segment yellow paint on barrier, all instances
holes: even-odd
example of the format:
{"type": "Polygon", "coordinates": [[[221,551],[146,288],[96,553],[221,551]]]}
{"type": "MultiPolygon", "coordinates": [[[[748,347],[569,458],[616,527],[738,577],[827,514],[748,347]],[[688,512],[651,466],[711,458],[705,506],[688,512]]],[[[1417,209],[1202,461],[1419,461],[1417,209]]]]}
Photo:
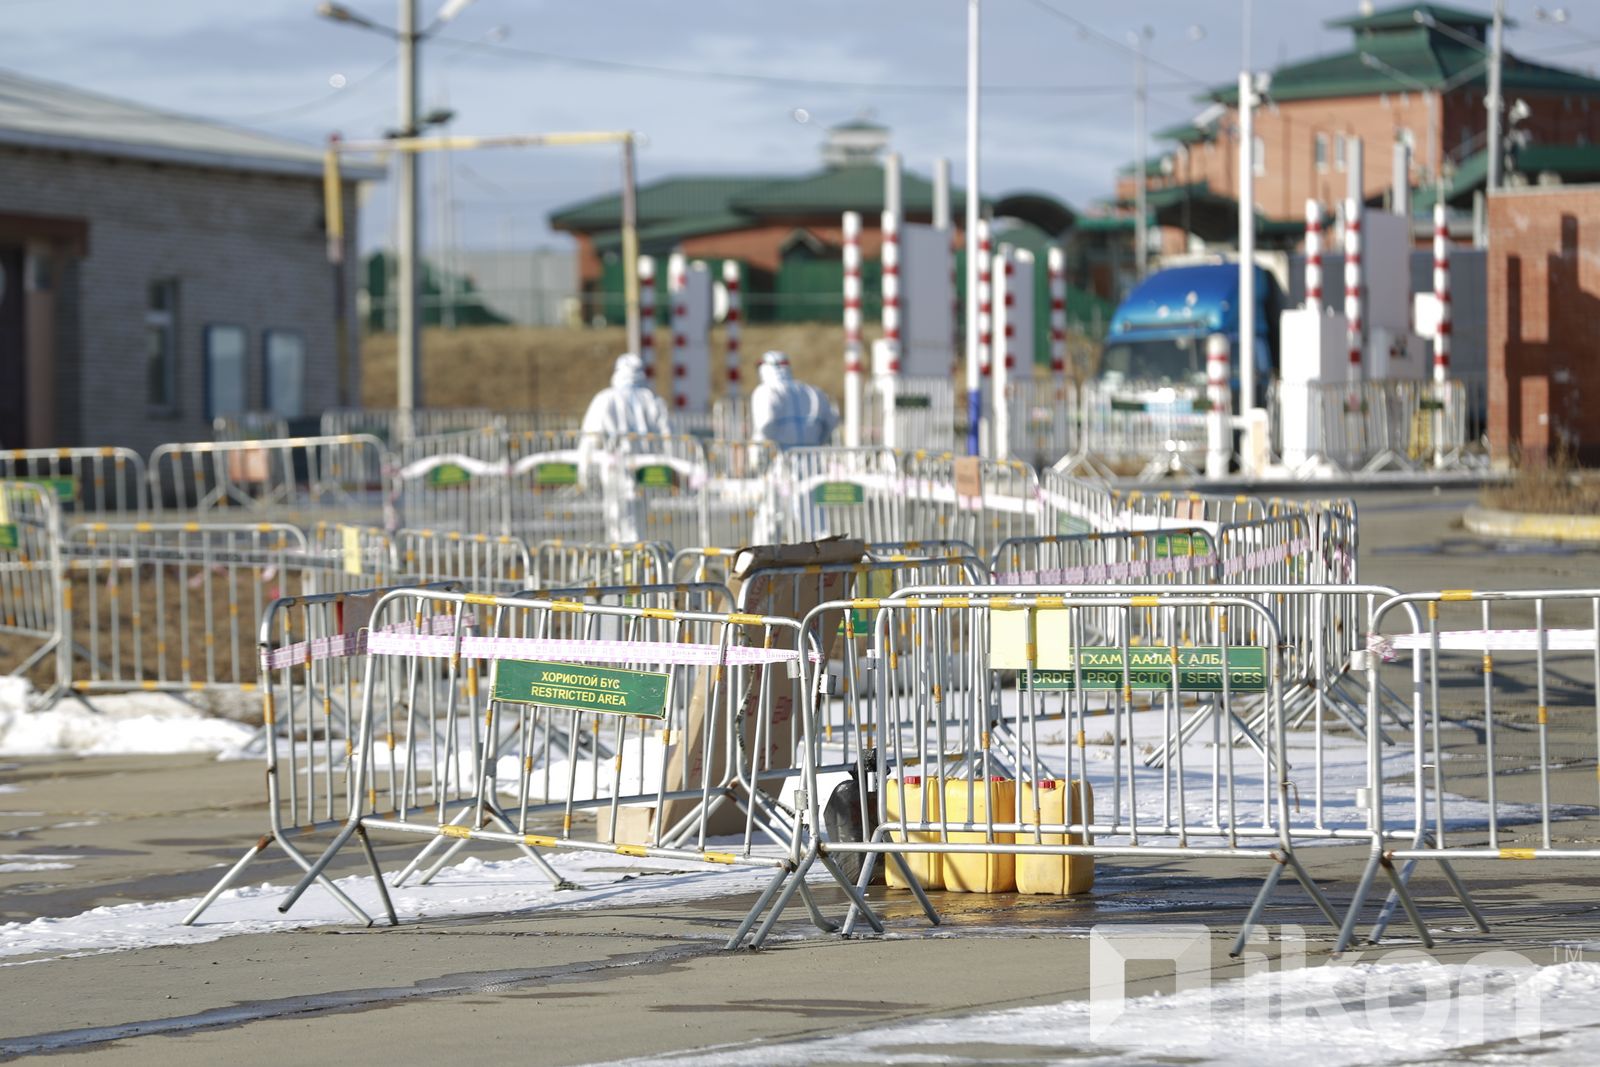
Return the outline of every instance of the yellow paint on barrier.
{"type": "Polygon", "coordinates": [[[472,835],[471,828],[464,826],[450,824],[439,827],[439,831],[442,836],[461,839],[470,839],[472,835]]]}
{"type": "Polygon", "coordinates": [[[1529,848],[1503,848],[1499,850],[1500,858],[1512,860],[1532,860],[1536,859],[1536,850],[1529,848]]]}

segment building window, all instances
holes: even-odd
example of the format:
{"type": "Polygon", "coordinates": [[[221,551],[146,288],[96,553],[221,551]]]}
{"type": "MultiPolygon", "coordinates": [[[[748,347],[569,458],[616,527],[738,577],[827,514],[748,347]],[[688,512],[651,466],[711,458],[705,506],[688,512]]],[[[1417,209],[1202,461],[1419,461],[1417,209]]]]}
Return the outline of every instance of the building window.
{"type": "Polygon", "coordinates": [[[249,409],[247,367],[248,333],[243,327],[230,325],[210,325],[204,332],[205,418],[209,421],[220,416],[241,414],[249,409]]]}
{"type": "Polygon", "coordinates": [[[1346,140],[1344,135],[1340,134],[1335,136],[1334,143],[1334,164],[1337,171],[1344,171],[1346,166],[1346,140]]]}
{"type": "Polygon", "coordinates": [[[1320,133],[1315,135],[1314,148],[1315,166],[1318,173],[1324,173],[1328,170],[1329,141],[1326,134],[1320,133]]]}
{"type": "Polygon", "coordinates": [[[1255,176],[1260,177],[1266,175],[1266,154],[1264,138],[1255,135],[1252,146],[1252,171],[1255,176]]]}
{"type": "Polygon", "coordinates": [[[177,337],[178,283],[177,279],[163,279],[151,283],[148,288],[145,321],[146,353],[146,399],[149,407],[169,412],[177,408],[177,337]]]}
{"type": "Polygon", "coordinates": [[[282,418],[298,418],[304,416],[305,402],[305,341],[298,332],[284,330],[267,330],[264,336],[263,355],[266,408],[282,418]]]}

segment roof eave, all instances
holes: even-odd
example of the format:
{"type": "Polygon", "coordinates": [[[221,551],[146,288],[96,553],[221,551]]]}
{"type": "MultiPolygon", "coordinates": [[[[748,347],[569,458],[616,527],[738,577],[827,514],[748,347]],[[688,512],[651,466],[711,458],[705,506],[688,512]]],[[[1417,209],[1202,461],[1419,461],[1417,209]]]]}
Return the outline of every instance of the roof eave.
{"type": "MultiPolygon", "coordinates": [[[[297,177],[322,178],[324,164],[319,160],[299,160],[220,152],[211,152],[167,146],[83,138],[0,127],[0,144],[18,147],[60,151],[207,169],[219,169],[297,177]]],[[[341,166],[341,176],[347,180],[380,180],[387,175],[386,169],[363,164],[341,166]]]]}

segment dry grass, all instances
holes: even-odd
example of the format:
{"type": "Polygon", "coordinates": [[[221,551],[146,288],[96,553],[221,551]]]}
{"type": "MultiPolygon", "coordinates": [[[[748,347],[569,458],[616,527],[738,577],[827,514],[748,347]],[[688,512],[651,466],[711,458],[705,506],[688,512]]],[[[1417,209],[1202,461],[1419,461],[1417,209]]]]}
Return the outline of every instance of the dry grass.
{"type": "Polygon", "coordinates": [[[1548,466],[1540,468],[1521,468],[1513,481],[1507,484],[1486,487],[1479,498],[1483,506],[1506,511],[1540,514],[1600,515],[1600,479],[1595,473],[1579,470],[1569,456],[1560,453],[1548,466]]]}
{"type": "MultiPolygon", "coordinates": [[[[427,407],[480,407],[500,411],[568,411],[581,415],[594,393],[607,384],[615,358],[626,347],[622,328],[578,328],[506,326],[427,330],[424,339],[423,397],[427,407]]],[[[741,340],[743,382],[748,390],[756,381],[756,366],[763,352],[777,348],[789,354],[796,377],[826,390],[839,403],[843,393],[843,332],[841,326],[824,324],[746,325],[741,340]]],[[[362,401],[370,408],[395,406],[395,336],[377,333],[363,339],[362,401]]],[[[724,357],[723,330],[713,330],[712,366],[720,372],[724,357]]],[[[657,335],[658,360],[665,357],[671,336],[663,329],[657,335]]],[[[1073,348],[1082,366],[1089,344],[1074,338],[1073,348]]],[[[713,373],[713,394],[721,392],[722,374],[713,373]]],[[[865,341],[869,347],[877,332],[869,327],[865,341]]]]}

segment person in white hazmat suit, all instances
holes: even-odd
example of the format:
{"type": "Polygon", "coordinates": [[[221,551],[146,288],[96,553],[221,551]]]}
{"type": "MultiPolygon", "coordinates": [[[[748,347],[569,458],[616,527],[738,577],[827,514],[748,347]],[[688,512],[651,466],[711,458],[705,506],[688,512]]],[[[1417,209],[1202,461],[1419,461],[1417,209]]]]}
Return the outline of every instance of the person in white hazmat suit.
{"type": "MultiPolygon", "coordinates": [[[[759,383],[750,398],[752,440],[770,442],[781,451],[798,447],[829,445],[840,418],[832,402],[822,390],[794,379],[787,355],[780,351],[768,351],[758,369],[759,383]]],[[[757,514],[757,541],[765,543],[777,540],[779,535],[777,519],[783,508],[796,506],[796,501],[776,498],[770,491],[763,498],[757,514]]]]}
{"type": "Polygon", "coordinates": [[[632,467],[620,458],[623,454],[640,450],[640,443],[614,439],[629,434],[671,435],[669,411],[646,377],[642,360],[636,354],[624,353],[617,358],[610,384],[593,397],[581,423],[579,466],[580,484],[587,490],[598,489],[603,495],[608,540],[631,543],[643,540],[645,502],[639,497],[632,475],[632,467]]]}
{"type": "Polygon", "coordinates": [[[832,402],[822,390],[793,378],[789,358],[781,351],[768,351],[763,357],[759,370],[759,383],[750,398],[753,440],[770,441],[781,450],[797,447],[828,445],[838,424],[839,416],[832,402]]]}

